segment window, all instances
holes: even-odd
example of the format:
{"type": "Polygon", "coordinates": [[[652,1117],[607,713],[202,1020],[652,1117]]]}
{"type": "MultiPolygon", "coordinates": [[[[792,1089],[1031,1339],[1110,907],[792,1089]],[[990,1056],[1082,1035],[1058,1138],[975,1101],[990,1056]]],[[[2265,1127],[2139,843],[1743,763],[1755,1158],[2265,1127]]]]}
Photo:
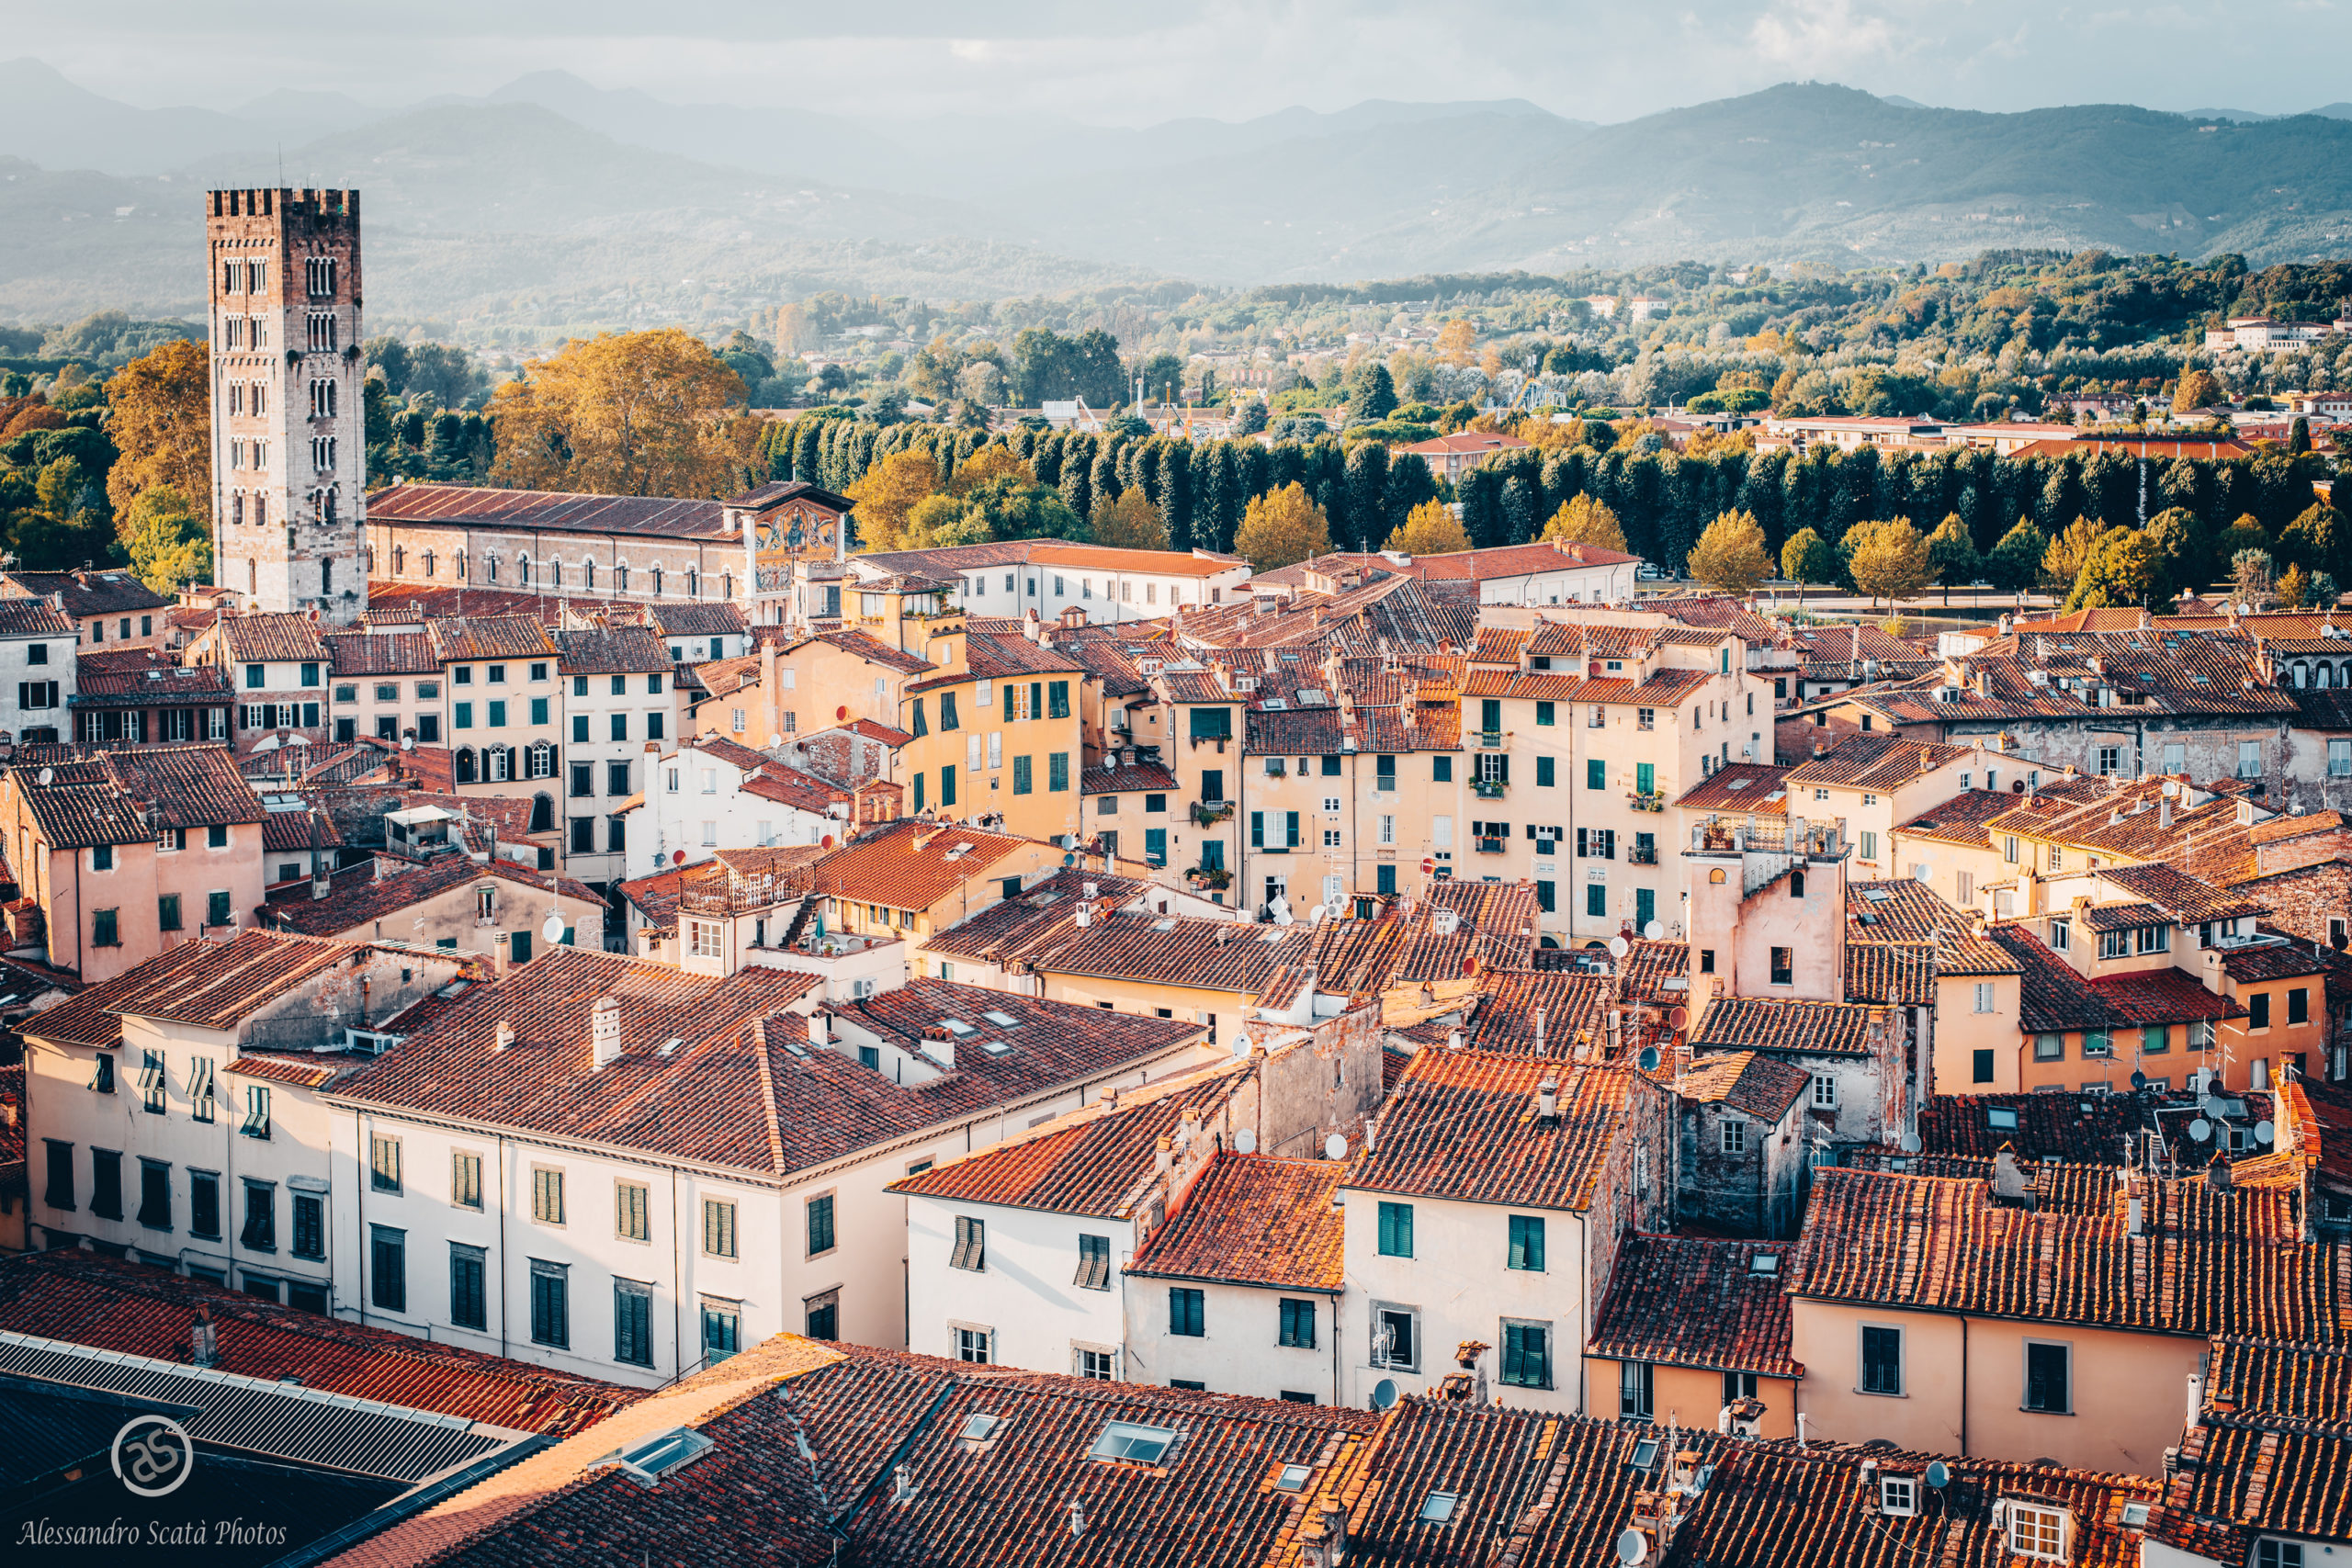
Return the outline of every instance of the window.
{"type": "Polygon", "coordinates": [[[1977,1049],[1973,1052],[1973,1082],[1978,1084],[1993,1084],[1996,1080],[1996,1052],[1992,1049],[1977,1049]]]}
{"type": "Polygon", "coordinates": [[[171,1228],[170,1205],[169,1164],[142,1157],[141,1161],[141,1199],[137,1220],[142,1227],[167,1231],[171,1228]]]}
{"type": "Polygon", "coordinates": [[[1772,947],[1770,951],[1770,983],[1778,986],[1793,985],[1792,948],[1772,947]]]}
{"type": "Polygon", "coordinates": [[[1899,1396],[1905,1392],[1902,1363],[1903,1330],[1893,1327],[1865,1325],[1860,1328],[1861,1393],[1899,1396]]]}
{"type": "Polygon", "coordinates": [[[804,1299],[804,1335],[812,1339],[833,1340],[839,1338],[839,1290],[834,1290],[804,1299]]]}
{"type": "Polygon", "coordinates": [[[1720,1146],[1723,1153],[1729,1155],[1744,1155],[1747,1149],[1747,1124],[1742,1121],[1726,1118],[1720,1125],[1720,1146]]]}
{"type": "Polygon", "coordinates": [[[1865,862],[1875,862],[1877,858],[1877,835],[1874,831],[1865,829],[1858,834],[1858,854],[1860,859],[1865,862]]]}
{"type": "Polygon", "coordinates": [[[2264,775],[2260,742],[2256,740],[2241,740],[2238,744],[2236,776],[2245,779],[2259,779],[2264,775]]]}
{"type": "Polygon", "coordinates": [[[705,1300],[701,1306],[702,1340],[706,1362],[714,1365],[738,1352],[741,1348],[741,1325],[740,1304],[705,1300]]]}
{"type": "Polygon", "coordinates": [[[738,1258],[737,1204],[730,1201],[706,1198],[703,1202],[703,1251],[706,1256],[731,1258],[738,1258]]]}
{"type": "Polygon", "coordinates": [[[1620,1419],[1648,1420],[1653,1417],[1655,1402],[1655,1368],[1649,1363],[1627,1361],[1620,1363],[1620,1419]]]}
{"type": "Polygon", "coordinates": [[[532,1170],[533,1220],[543,1224],[559,1225],[565,1224],[563,1173],[560,1169],[535,1166],[532,1170]]]}
{"type": "Polygon", "coordinates": [[[94,910],[93,915],[93,945],[100,947],[119,946],[119,910],[110,908],[94,910]]]}
{"type": "Polygon", "coordinates": [[[1535,724],[1540,727],[1554,727],[1555,720],[1555,704],[1549,701],[1540,701],[1535,704],[1535,724]]]}
{"type": "Polygon", "coordinates": [[[1606,788],[1606,762],[1600,759],[1588,759],[1586,768],[1586,789],[1590,790],[1602,790],[1606,788]]]}
{"type": "Polygon", "coordinates": [[[2069,951],[2071,946],[2071,920],[2060,919],[2051,920],[2049,944],[2052,951],[2061,952],[2069,951]]]}
{"type": "Polygon", "coordinates": [[[206,924],[208,928],[218,928],[229,926],[232,919],[230,890],[216,890],[207,894],[206,924]]]}
{"type": "Polygon", "coordinates": [[[46,1179],[43,1201],[50,1208],[69,1212],[74,1209],[74,1145],[46,1138],[46,1179]]]}
{"type": "Polygon", "coordinates": [[[2294,987],[2287,991],[2287,1022],[2291,1025],[2309,1022],[2309,991],[2303,987],[2294,987]]]}
{"type": "Polygon", "coordinates": [[[806,1205],[807,1252],[811,1258],[831,1251],[836,1246],[835,1223],[835,1201],[832,1195],[825,1194],[809,1199],[806,1205]]]}
{"type": "Polygon", "coordinates": [[[1114,1420],[1106,1422],[1095,1444],[1089,1450],[1090,1459],[1154,1465],[1161,1461],[1179,1438],[1179,1432],[1172,1428],[1114,1420]]]}
{"type": "Polygon", "coordinates": [[[1838,1081],[1834,1076],[1817,1073],[1812,1079],[1811,1100],[1815,1109],[1835,1109],[1838,1102],[1838,1081]]]}
{"type": "Polygon", "coordinates": [[[1378,1207],[1378,1253],[1382,1256],[1409,1258],[1414,1257],[1413,1206],[1409,1203],[1381,1201],[1378,1207]]]}
{"type": "Polygon", "coordinates": [[[2271,996],[2267,992],[2257,992],[2246,998],[2249,1009],[2248,1030],[2265,1030],[2270,1027],[2271,996]]]}
{"type": "Polygon", "coordinates": [[[371,1136],[371,1189],[378,1192],[398,1193],[401,1191],[401,1147],[399,1138],[377,1134],[371,1136]]]}
{"type": "Polygon", "coordinates": [[[1917,1511],[1918,1478],[1910,1476],[1882,1476],[1880,1483],[1879,1508],[1883,1515],[1904,1517],[1916,1516],[1917,1511]]]}
{"type": "Polygon", "coordinates": [[[1169,1289],[1170,1335],[1176,1337],[1204,1337],[1204,1292],[1198,1288],[1179,1286],[1169,1289]]]}
{"type": "Polygon", "coordinates": [[[1284,1298],[1278,1302],[1279,1325],[1278,1331],[1278,1345],[1287,1348],[1315,1348],[1317,1344],[1317,1307],[1315,1302],[1284,1298]]]}
{"type": "Polygon", "coordinates": [[[1507,1385],[1539,1389],[1551,1387],[1550,1324],[1504,1321],[1502,1325],[1501,1382],[1507,1385]]]}
{"type": "Polygon", "coordinates": [[[2063,1562],[2067,1560],[2067,1513],[2059,1508],[2008,1500],[2008,1543],[2010,1551],[2019,1555],[2063,1562]]]}
{"type": "Polygon", "coordinates": [[[1109,1236],[1080,1234],[1079,1240],[1079,1259],[1074,1283],[1078,1288],[1107,1292],[1110,1285],[1110,1240],[1109,1236]]]}
{"type": "Polygon", "coordinates": [[[987,1329],[959,1327],[955,1330],[956,1359],[977,1364],[989,1364],[992,1360],[992,1332],[987,1329]]]}
{"type": "Polygon", "coordinates": [[[249,1085],[247,1089],[247,1110],[239,1132],[243,1135],[266,1141],[271,1136],[271,1107],[269,1088],[262,1085],[249,1085]]]}
{"type": "Polygon", "coordinates": [[[1458,1503],[1459,1494],[1433,1491],[1429,1494],[1417,1516],[1416,1522],[1441,1525],[1450,1523],[1458,1503]]]}
{"type": "Polygon", "coordinates": [[[322,1260],[324,1257],[324,1196],[315,1193],[297,1192],[292,1195],[292,1252],[295,1257],[313,1260],[322,1260]]]}
{"type": "Polygon", "coordinates": [[[380,1310],[402,1313],[406,1312],[405,1231],[381,1225],[370,1225],[370,1302],[380,1310]]]}
{"type": "Polygon", "coordinates": [[[454,1206],[479,1211],[482,1208],[481,1174],[481,1156],[475,1153],[458,1151],[452,1154],[450,1202],[454,1206]]]}
{"type": "Polygon", "coordinates": [[[1110,1381],[1114,1378],[1115,1351],[1080,1348],[1076,1353],[1076,1376],[1097,1381],[1110,1381]]]}
{"type": "Polygon", "coordinates": [[[2305,1568],[2305,1555],[2301,1543],[2267,1538],[2257,1541],[2254,1561],[2254,1568],[2305,1568]]]}
{"type": "Polygon", "coordinates": [[[955,1223],[954,1247],[950,1260],[950,1267],[969,1271],[984,1271],[986,1263],[985,1220],[966,1216],[957,1216],[955,1223]]]}
{"type": "Polygon", "coordinates": [[[649,1367],[654,1363],[651,1327],[651,1289],[642,1283],[616,1279],[614,1283],[615,1359],[620,1363],[649,1367]]]}
{"type": "Polygon", "coordinates": [[[569,1348],[568,1267],[564,1265],[532,1258],[530,1265],[530,1337],[534,1342],[557,1348],[569,1348]]]}
{"type": "Polygon", "coordinates": [[[2025,1346],[2025,1385],[2023,1407],[2031,1412],[2071,1413],[2070,1382],[2070,1348],[2063,1343],[2028,1341],[2025,1346]]]}
{"type": "Polygon", "coordinates": [[[485,1249],[454,1242],[449,1247],[449,1319],[454,1325],[480,1330],[486,1328],[485,1249]]]}
{"type": "Polygon", "coordinates": [[[1545,1268],[1545,1221],[1540,1216],[1510,1215],[1508,1220],[1507,1269],[1542,1273],[1545,1268]]]}
{"type": "Polygon", "coordinates": [[[161,1114],[166,1111],[168,1089],[167,1075],[162,1053],[150,1050],[143,1053],[143,1061],[139,1081],[143,1097],[143,1108],[148,1113],[161,1114]]]}

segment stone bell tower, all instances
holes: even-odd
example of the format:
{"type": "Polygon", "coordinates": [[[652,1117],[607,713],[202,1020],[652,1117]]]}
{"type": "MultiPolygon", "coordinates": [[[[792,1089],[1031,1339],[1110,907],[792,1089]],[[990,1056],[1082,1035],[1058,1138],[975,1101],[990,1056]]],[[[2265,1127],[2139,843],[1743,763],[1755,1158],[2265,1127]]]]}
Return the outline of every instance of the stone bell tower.
{"type": "Polygon", "coordinates": [[[215,583],[243,594],[247,609],[310,613],[334,624],[356,622],[368,603],[364,547],[365,470],[358,191],[267,188],[212,191],[208,194],[215,583]]]}

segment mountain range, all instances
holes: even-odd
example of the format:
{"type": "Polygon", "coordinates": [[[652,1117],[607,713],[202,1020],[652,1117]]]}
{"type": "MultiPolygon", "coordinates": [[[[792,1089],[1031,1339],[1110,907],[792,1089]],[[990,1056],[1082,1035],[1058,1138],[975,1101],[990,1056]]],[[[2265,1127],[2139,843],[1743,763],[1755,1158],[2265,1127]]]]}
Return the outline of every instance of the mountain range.
{"type": "Polygon", "coordinates": [[[103,306],[172,314],[200,309],[200,190],[215,185],[358,186],[369,228],[370,307],[377,319],[568,328],[647,318],[724,319],[824,288],[961,299],[1083,288],[1118,294],[1168,280],[1262,285],[1519,267],[1554,273],[1689,258],[1862,263],[1950,259],[2015,245],[2245,254],[2257,263],[2341,253],[2352,236],[2352,104],[2285,118],[2087,105],[2003,115],[1937,108],[1822,84],[1792,85],[1605,126],[1565,118],[1524,101],[1361,104],[1333,114],[1295,108],[1238,123],[1196,118],[1123,130],[1031,116],[875,123],[795,108],[674,103],[551,72],[525,76],[481,98],[444,97],[387,110],[336,94],[278,90],[235,111],[136,108],[74,84],[36,60],[0,63],[0,311],[54,321],[103,306]]]}

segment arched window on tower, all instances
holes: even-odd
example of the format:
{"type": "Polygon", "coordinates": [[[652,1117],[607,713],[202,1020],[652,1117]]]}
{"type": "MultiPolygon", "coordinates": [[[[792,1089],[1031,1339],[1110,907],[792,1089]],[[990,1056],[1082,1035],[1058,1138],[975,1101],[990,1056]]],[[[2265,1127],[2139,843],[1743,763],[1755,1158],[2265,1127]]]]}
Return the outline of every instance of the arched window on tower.
{"type": "Polygon", "coordinates": [[[686,572],[685,586],[685,596],[689,599],[698,598],[699,582],[698,570],[690,567],[686,572]]]}
{"type": "MultiPolygon", "coordinates": [[[[392,565],[392,575],[397,578],[404,574],[404,547],[396,544],[391,550],[392,565]]],[[[372,569],[372,550],[371,552],[371,570],[372,569]]]]}
{"type": "Polygon", "coordinates": [[[431,579],[435,574],[435,553],[428,549],[421,555],[421,575],[426,579],[431,579]]]}
{"type": "Polygon", "coordinates": [[[662,595],[663,572],[661,566],[657,565],[651,569],[651,595],[658,598],[662,595]]]}
{"type": "Polygon", "coordinates": [[[629,569],[625,559],[616,563],[615,570],[615,592],[625,594],[628,592],[629,569]]]}

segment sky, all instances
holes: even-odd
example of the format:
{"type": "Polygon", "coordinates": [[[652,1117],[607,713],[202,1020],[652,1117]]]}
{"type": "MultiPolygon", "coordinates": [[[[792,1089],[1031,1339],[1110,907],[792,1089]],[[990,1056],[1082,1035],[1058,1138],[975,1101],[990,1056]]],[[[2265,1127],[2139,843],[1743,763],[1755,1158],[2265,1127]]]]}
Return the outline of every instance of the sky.
{"type": "Polygon", "coordinates": [[[1567,117],[1611,122],[1795,80],[1826,80],[1942,107],[2003,111],[2092,101],[2287,114],[2352,97],[2352,0],[2179,0],[2080,5],[2059,0],[893,0],[886,5],[796,0],[410,0],[365,6],[353,0],[0,0],[6,52],[38,56],[88,89],[148,107],[186,104],[229,110],[276,88],[340,92],[388,108],[435,94],[481,95],[533,70],[565,69],[603,88],[634,87],[674,102],[782,103],[857,118],[981,114],[1136,126],[1191,116],[1237,120],[1294,106],[1332,111],[1371,97],[1433,101],[1523,98],[1567,117]]]}

